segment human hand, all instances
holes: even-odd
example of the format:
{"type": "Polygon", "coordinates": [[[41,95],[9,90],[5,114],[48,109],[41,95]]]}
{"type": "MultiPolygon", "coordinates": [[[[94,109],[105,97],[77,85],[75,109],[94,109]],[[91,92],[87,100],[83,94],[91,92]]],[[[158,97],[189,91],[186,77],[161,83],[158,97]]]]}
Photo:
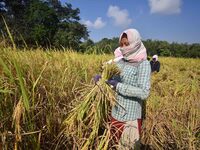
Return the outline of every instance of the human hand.
{"type": "Polygon", "coordinates": [[[111,88],[116,89],[116,87],[118,83],[118,81],[114,79],[110,79],[105,82],[111,86],[111,88]]]}
{"type": "Polygon", "coordinates": [[[96,83],[101,79],[101,75],[95,75],[93,78],[93,79],[95,82],[96,83]]]}

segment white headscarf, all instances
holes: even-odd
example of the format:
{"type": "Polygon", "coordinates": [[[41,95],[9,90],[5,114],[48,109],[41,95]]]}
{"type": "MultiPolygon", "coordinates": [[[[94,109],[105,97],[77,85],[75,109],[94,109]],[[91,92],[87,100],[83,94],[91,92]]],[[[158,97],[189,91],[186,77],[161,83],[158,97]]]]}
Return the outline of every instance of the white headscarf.
{"type": "Polygon", "coordinates": [[[156,61],[158,61],[158,55],[153,55],[152,59],[153,58],[155,58],[156,61]]]}
{"type": "Polygon", "coordinates": [[[129,46],[128,46],[121,48],[120,49],[123,55],[123,58],[129,62],[140,62],[147,59],[146,49],[141,40],[141,38],[139,32],[135,29],[128,29],[124,31],[120,36],[119,40],[120,42],[123,34],[124,33],[128,34],[127,35],[127,37],[129,42],[129,46]]]}

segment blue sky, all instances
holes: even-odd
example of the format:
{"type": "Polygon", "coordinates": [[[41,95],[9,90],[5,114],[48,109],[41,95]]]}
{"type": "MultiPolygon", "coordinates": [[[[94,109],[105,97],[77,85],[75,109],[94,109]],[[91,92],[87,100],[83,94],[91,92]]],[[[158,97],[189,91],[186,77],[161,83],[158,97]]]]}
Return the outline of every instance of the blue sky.
{"type": "Polygon", "coordinates": [[[141,33],[142,39],[165,40],[169,42],[188,43],[200,43],[200,0],[60,0],[63,4],[66,2],[71,3],[73,8],[80,8],[80,13],[81,23],[85,24],[90,32],[89,34],[91,39],[96,42],[103,38],[107,38],[118,37],[121,32],[125,29],[130,28],[135,28],[141,33]]]}

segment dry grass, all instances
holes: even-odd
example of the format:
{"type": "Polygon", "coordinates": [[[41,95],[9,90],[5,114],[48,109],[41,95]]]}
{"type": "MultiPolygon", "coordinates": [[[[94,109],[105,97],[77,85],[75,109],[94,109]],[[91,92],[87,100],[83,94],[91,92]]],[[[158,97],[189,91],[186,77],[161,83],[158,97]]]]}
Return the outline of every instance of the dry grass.
{"type": "MultiPolygon", "coordinates": [[[[79,98],[80,94],[84,94],[84,91],[81,91],[82,84],[86,85],[90,85],[92,77],[100,72],[99,68],[104,61],[108,60],[113,56],[103,55],[96,55],[78,54],[71,51],[59,52],[61,51],[43,51],[39,49],[30,51],[13,51],[9,48],[0,48],[0,122],[1,144],[3,148],[15,149],[55,149],[57,144],[57,149],[71,149],[76,146],[77,137],[65,137],[62,141],[57,140],[58,134],[63,130],[62,126],[62,122],[67,118],[74,107],[71,102],[75,100],[81,101],[79,98]],[[20,139],[21,134],[21,141],[15,139],[20,139]],[[15,146],[16,140],[18,145],[15,146]]],[[[153,149],[200,149],[200,105],[199,101],[200,93],[200,59],[160,58],[161,64],[161,72],[152,75],[152,84],[151,93],[146,105],[146,118],[144,124],[144,129],[142,139],[144,145],[153,149]]],[[[86,112],[94,114],[95,108],[88,104],[86,112]]],[[[108,137],[110,133],[105,131],[101,136],[108,137]]],[[[86,94],[92,87],[86,86],[85,90],[86,94]]],[[[99,147],[107,149],[100,141],[99,147]]],[[[85,128],[85,132],[89,135],[90,131],[85,128]]],[[[108,141],[105,137],[103,143],[108,141]]],[[[109,131],[109,126],[104,129],[109,131]]],[[[83,116],[81,112],[78,117],[83,116]]]]}
{"type": "Polygon", "coordinates": [[[116,104],[115,95],[114,91],[111,88],[106,82],[107,80],[116,75],[120,74],[119,70],[116,65],[112,64],[107,64],[104,68],[102,74],[101,73],[102,78],[96,83],[84,84],[81,89],[77,90],[78,95],[76,98],[76,102],[72,102],[74,107],[67,118],[64,122],[64,136],[70,136],[77,140],[73,143],[77,143],[76,146],[79,149],[85,150],[86,149],[92,149],[94,146],[97,149],[101,149],[104,147],[108,147],[109,141],[109,137],[111,140],[111,137],[108,130],[106,130],[109,125],[109,118],[110,110],[111,106],[116,104]],[[100,129],[101,131],[103,133],[100,133],[100,129]]]}

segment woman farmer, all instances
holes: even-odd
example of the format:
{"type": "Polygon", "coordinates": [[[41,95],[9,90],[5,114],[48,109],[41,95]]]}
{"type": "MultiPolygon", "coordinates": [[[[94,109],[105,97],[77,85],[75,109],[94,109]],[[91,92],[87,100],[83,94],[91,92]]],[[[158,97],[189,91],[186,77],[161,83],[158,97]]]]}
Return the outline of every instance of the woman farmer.
{"type": "MultiPolygon", "coordinates": [[[[111,85],[116,92],[116,96],[117,104],[112,108],[111,119],[111,129],[113,134],[116,138],[117,143],[119,143],[120,149],[132,149],[136,146],[139,141],[141,133],[142,117],[142,108],[144,100],[148,97],[150,90],[150,81],[151,69],[149,61],[147,60],[147,56],[146,49],[143,44],[139,32],[135,29],[128,29],[121,33],[119,38],[119,42],[120,46],[119,48],[122,54],[123,58],[116,63],[119,68],[121,72],[119,78],[112,78],[107,81],[108,84],[111,85]]],[[[99,77],[94,80],[98,81],[99,77]]]]}

